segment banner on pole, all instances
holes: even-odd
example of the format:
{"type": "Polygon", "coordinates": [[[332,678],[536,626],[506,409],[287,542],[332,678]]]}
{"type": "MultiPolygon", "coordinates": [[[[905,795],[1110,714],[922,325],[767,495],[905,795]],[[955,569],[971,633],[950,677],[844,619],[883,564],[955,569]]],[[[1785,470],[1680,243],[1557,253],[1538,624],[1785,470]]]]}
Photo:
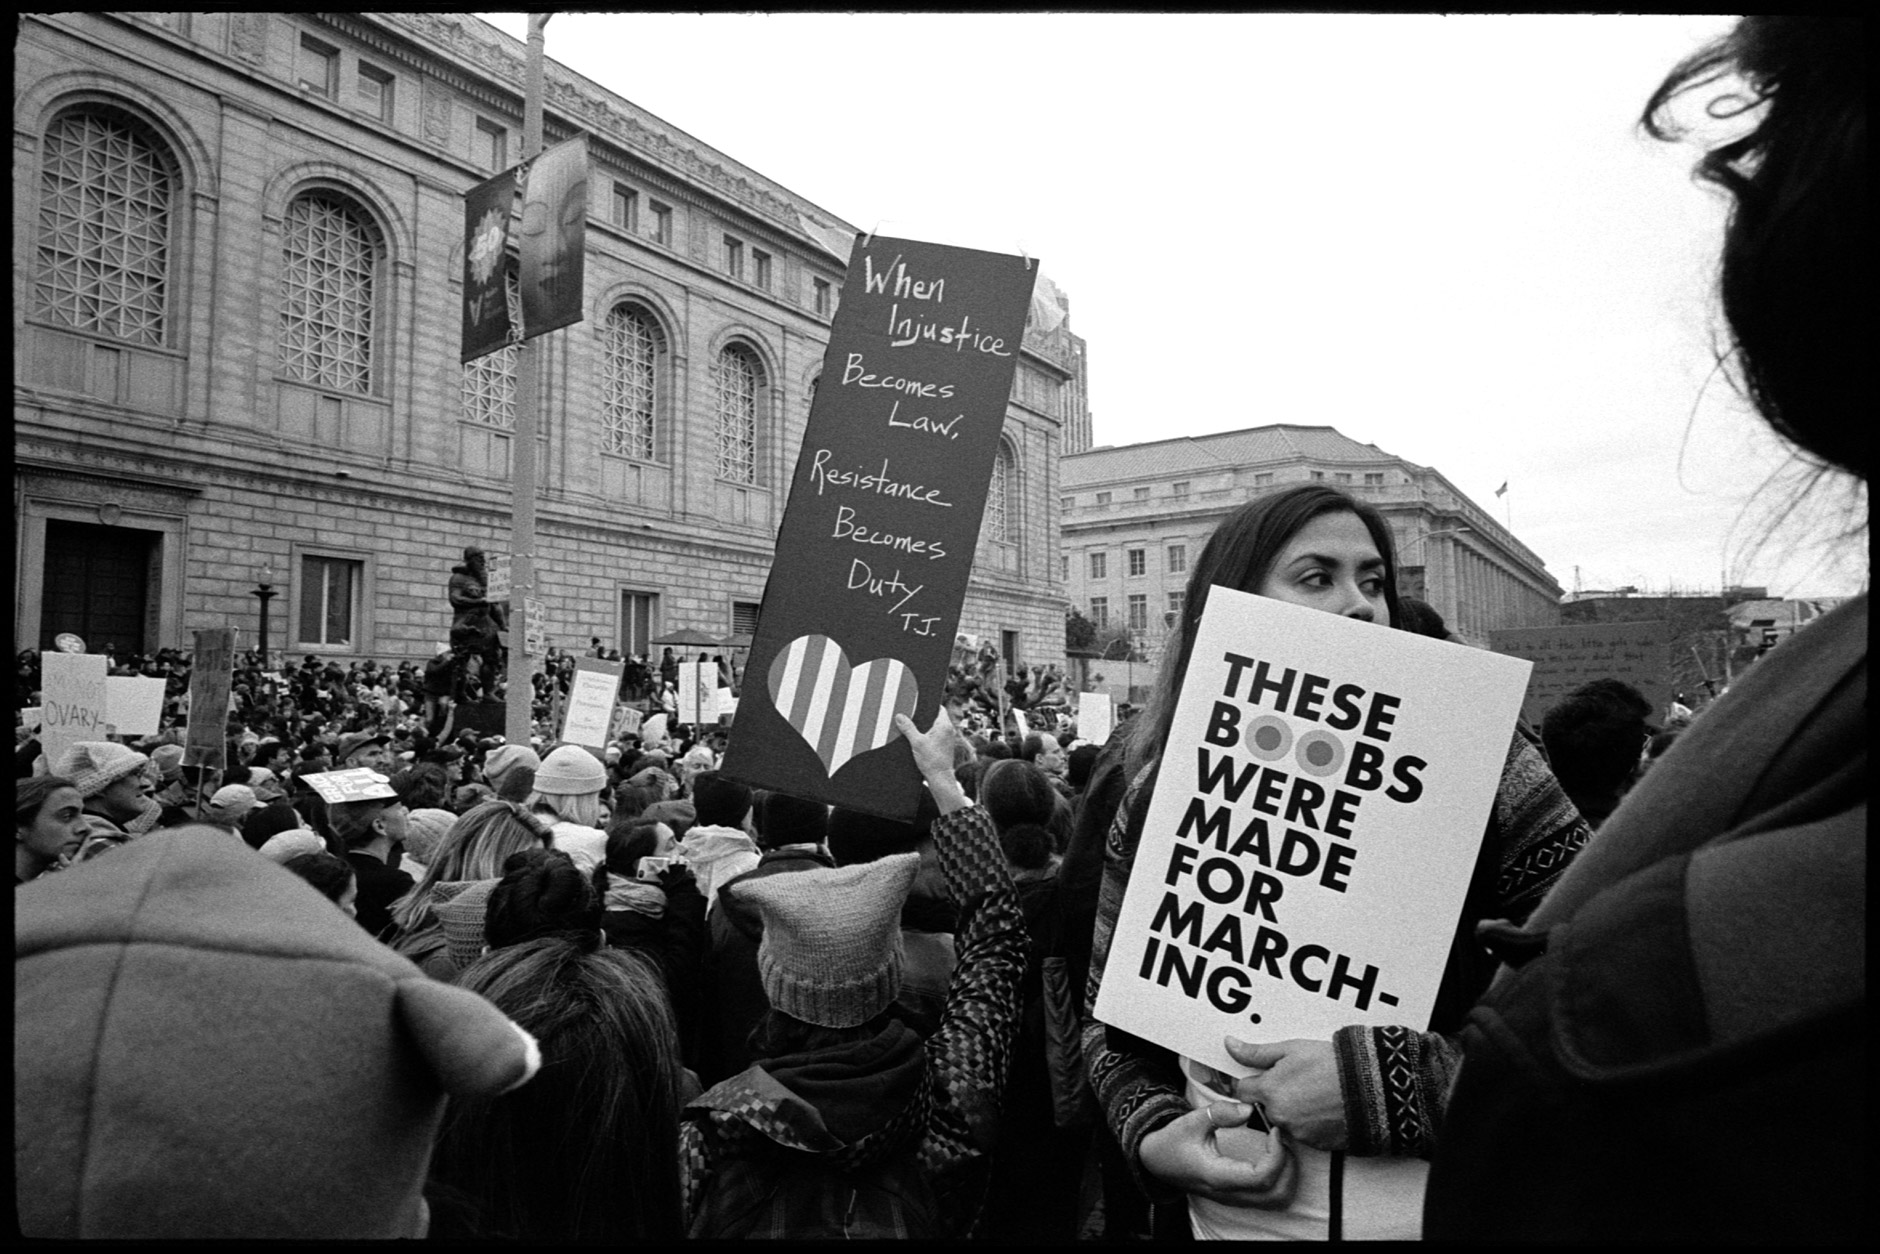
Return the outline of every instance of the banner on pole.
{"type": "Polygon", "coordinates": [[[1348,1024],[1427,1025],[1503,767],[1529,667],[1525,662],[1215,586],[1200,623],[1093,1013],[1095,1018],[1231,1075],[1248,1073],[1225,1052],[1224,1039],[1323,1039],[1348,1024]]]}
{"type": "Polygon", "coordinates": [[[582,135],[544,150],[528,167],[522,188],[523,204],[520,237],[520,284],[524,339],[582,320],[588,184],[586,142],[582,135]]]}
{"type": "Polygon", "coordinates": [[[940,705],[1038,266],[1034,259],[876,236],[857,238],[777,540],[775,559],[748,659],[737,719],[722,771],[749,783],[892,818],[912,819],[920,796],[919,777],[892,721],[899,712],[926,726],[940,705]]]}
{"type": "Polygon", "coordinates": [[[518,172],[514,167],[471,189],[465,196],[465,217],[461,361],[466,363],[509,344],[512,325],[509,304],[510,266],[507,261],[510,226],[519,187],[518,172]]]}
{"type": "Polygon", "coordinates": [[[105,656],[62,651],[41,653],[41,728],[39,739],[50,769],[55,769],[60,759],[75,743],[103,740],[108,716],[108,665],[105,656]]]}
{"type": "Polygon", "coordinates": [[[1491,630],[1488,637],[1494,652],[1528,660],[1534,665],[1523,705],[1523,716],[1537,728],[1547,711],[1573,690],[1596,679],[1613,678],[1637,688],[1656,710],[1663,710],[1672,695],[1668,664],[1669,625],[1661,619],[1491,630]]]}
{"type": "Polygon", "coordinates": [[[226,752],[227,715],[230,702],[234,653],[234,632],[231,628],[202,629],[194,632],[194,650],[189,684],[190,716],[186,730],[184,764],[222,770],[227,769],[226,752]]]}
{"type": "Polygon", "coordinates": [[[561,741],[598,749],[606,747],[617,701],[624,662],[582,656],[577,660],[566,702],[561,734],[561,741]]]}

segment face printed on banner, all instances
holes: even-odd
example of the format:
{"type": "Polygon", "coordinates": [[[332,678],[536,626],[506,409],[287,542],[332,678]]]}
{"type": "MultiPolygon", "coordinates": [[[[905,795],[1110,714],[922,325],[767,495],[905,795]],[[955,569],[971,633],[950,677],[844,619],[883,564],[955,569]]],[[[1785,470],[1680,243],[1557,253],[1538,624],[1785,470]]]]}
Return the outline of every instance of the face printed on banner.
{"type": "Polygon", "coordinates": [[[559,308],[568,297],[563,288],[582,274],[588,184],[584,176],[584,162],[541,162],[533,169],[527,185],[521,223],[522,248],[531,259],[535,291],[528,293],[531,308],[547,311],[559,308]]]}
{"type": "Polygon", "coordinates": [[[1265,579],[1253,591],[1259,595],[1368,622],[1388,624],[1389,617],[1384,588],[1385,564],[1366,526],[1355,513],[1331,513],[1312,519],[1281,549],[1265,579]]]}

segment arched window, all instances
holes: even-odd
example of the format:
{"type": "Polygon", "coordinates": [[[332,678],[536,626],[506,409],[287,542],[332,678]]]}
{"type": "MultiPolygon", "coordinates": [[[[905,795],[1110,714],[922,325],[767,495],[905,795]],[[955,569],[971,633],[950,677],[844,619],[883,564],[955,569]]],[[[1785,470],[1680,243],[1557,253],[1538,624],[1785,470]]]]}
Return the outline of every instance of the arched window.
{"type": "Polygon", "coordinates": [[[718,477],[734,483],[751,484],[756,483],[756,442],[759,388],[762,382],[761,367],[749,349],[731,344],[720,353],[717,365],[718,457],[718,477]]]}
{"type": "Polygon", "coordinates": [[[307,384],[355,394],[368,394],[372,391],[373,339],[375,283],[382,249],[367,217],[355,206],[332,193],[322,191],[300,195],[288,205],[283,226],[284,237],[280,326],[280,365],[284,375],[307,384]]]}
{"type": "Polygon", "coordinates": [[[986,539],[1009,543],[1012,539],[1012,517],[1007,505],[1015,499],[1015,461],[1009,445],[1001,439],[989,483],[982,532],[986,539]]]}
{"type": "MultiPolygon", "coordinates": [[[[511,432],[515,425],[518,346],[512,343],[463,364],[461,371],[462,418],[467,421],[511,432]]],[[[518,277],[512,265],[506,277],[506,290],[512,325],[519,325],[520,311],[518,277]]]]}
{"type": "Polygon", "coordinates": [[[86,111],[63,114],[47,130],[43,147],[35,293],[38,313],[75,328],[140,345],[159,346],[165,342],[171,222],[177,181],[167,149],[144,127],[114,113],[86,111]]]}
{"type": "Polygon", "coordinates": [[[605,330],[605,358],[602,451],[645,461],[655,460],[655,419],[658,403],[658,358],[665,345],[657,323],[647,313],[623,303],[609,312],[605,330]]]}

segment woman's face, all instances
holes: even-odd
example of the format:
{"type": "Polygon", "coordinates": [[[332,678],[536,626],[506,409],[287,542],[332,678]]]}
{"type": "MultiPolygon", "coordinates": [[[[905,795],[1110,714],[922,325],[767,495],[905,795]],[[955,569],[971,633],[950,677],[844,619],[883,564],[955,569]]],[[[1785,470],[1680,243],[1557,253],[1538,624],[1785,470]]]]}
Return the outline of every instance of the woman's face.
{"type": "Polygon", "coordinates": [[[1385,563],[1362,520],[1356,514],[1343,512],[1321,515],[1311,520],[1281,549],[1264,581],[1254,591],[1259,595],[1368,622],[1390,623],[1384,589],[1385,563]]]}
{"type": "Polygon", "coordinates": [[[653,852],[653,856],[667,857],[671,855],[678,845],[673,830],[667,825],[661,823],[656,826],[656,843],[653,852]]]}
{"type": "Polygon", "coordinates": [[[17,840],[43,861],[50,862],[76,853],[89,831],[89,821],[83,813],[83,798],[76,788],[64,787],[53,791],[41,806],[30,826],[18,828],[17,840]]]}

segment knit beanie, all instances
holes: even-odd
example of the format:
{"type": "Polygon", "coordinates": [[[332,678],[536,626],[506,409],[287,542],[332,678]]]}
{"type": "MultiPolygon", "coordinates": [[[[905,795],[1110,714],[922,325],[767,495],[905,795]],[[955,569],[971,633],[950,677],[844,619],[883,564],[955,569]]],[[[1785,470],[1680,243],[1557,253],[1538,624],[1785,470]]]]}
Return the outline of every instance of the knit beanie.
{"type": "Polygon", "coordinates": [[[442,882],[434,885],[432,911],[439,921],[448,954],[459,971],[474,963],[481,955],[486,943],[485,927],[488,898],[501,879],[442,882]]]}
{"type": "Polygon", "coordinates": [[[386,1238],[420,1236],[423,1186],[448,1095],[492,1097],[527,1079],[539,1063],[533,1041],[484,998],[435,980],[367,935],[309,884],[208,827],[192,826],[132,843],[81,870],[44,877],[15,891],[14,1095],[17,1223],[27,1237],[145,1239],[386,1238]]]}
{"type": "Polygon", "coordinates": [[[606,785],[606,773],[601,761],[590,751],[578,745],[563,745],[550,753],[537,769],[535,779],[535,791],[543,795],[578,796],[601,791],[606,785]]]}
{"type": "Polygon", "coordinates": [[[850,867],[820,868],[743,880],[738,897],[760,909],[764,933],[757,957],[760,977],[771,1006],[803,1022],[836,1029],[864,1024],[893,1002],[900,991],[904,958],[900,919],[903,902],[921,865],[919,855],[901,854],[850,867]]]}
{"type": "Polygon", "coordinates": [[[541,758],[530,747],[520,744],[505,744],[489,751],[484,760],[483,773],[492,785],[498,784],[502,778],[518,765],[538,770],[542,764],[541,758]]]}
{"type": "Polygon", "coordinates": [[[160,745],[153,749],[150,756],[160,775],[162,782],[166,784],[174,782],[181,777],[181,768],[184,755],[184,746],[170,743],[160,745]]]}
{"type": "Polygon", "coordinates": [[[93,797],[120,779],[142,770],[151,761],[147,755],[113,742],[78,742],[70,747],[53,766],[51,773],[68,779],[84,798],[93,797]]]}
{"type": "Polygon", "coordinates": [[[308,829],[295,826],[276,833],[263,841],[258,851],[263,857],[280,865],[298,856],[326,852],[326,844],[318,834],[308,829]]]}
{"type": "Polygon", "coordinates": [[[459,817],[451,810],[436,808],[421,808],[409,811],[404,847],[411,856],[428,865],[433,859],[439,846],[459,817]]]}

